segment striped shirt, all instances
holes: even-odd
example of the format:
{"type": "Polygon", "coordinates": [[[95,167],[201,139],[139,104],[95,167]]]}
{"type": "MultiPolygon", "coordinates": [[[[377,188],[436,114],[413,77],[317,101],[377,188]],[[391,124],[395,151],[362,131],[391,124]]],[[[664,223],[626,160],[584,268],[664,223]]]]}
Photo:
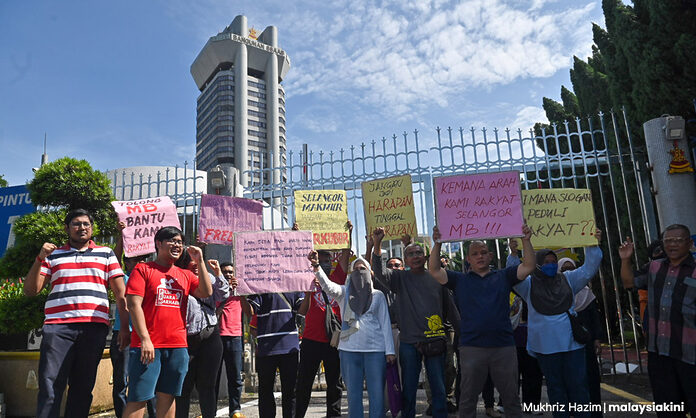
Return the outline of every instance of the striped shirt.
{"type": "Polygon", "coordinates": [[[647,274],[635,276],[634,282],[636,289],[648,289],[648,351],[661,355],[668,356],[692,365],[696,363],[696,262],[692,257],[688,257],[678,266],[672,266],[668,259],[655,260],[650,263],[647,274]]]}
{"type": "Polygon", "coordinates": [[[41,263],[41,274],[50,280],[51,288],[45,307],[45,324],[53,324],[95,322],[109,324],[109,303],[107,292],[109,280],[124,276],[123,272],[115,255],[109,247],[96,246],[93,241],[89,241],[87,250],[82,251],[72,248],[68,244],[55,250],[41,263]]]}
{"type": "Polygon", "coordinates": [[[296,312],[304,298],[304,293],[299,292],[284,293],[287,302],[278,294],[261,294],[249,296],[248,301],[257,317],[258,357],[291,353],[299,350],[299,338],[295,320],[296,312]]]}

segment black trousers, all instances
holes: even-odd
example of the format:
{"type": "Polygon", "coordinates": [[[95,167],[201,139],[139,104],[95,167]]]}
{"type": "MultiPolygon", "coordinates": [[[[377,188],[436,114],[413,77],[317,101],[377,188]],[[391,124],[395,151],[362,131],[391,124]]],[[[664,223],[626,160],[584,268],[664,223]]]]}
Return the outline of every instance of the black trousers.
{"type": "Polygon", "coordinates": [[[657,354],[652,352],[648,352],[648,371],[653,393],[654,401],[657,404],[674,402],[676,404],[684,403],[685,412],[657,412],[657,417],[684,417],[686,412],[690,412],[692,417],[696,416],[696,365],[692,365],[670,357],[657,354]]]}
{"type": "Polygon", "coordinates": [[[541,400],[542,382],[543,375],[539,365],[537,359],[529,355],[525,347],[517,347],[518,368],[521,377],[522,403],[529,404],[539,405],[541,400]]]}
{"type": "MultiPolygon", "coordinates": [[[[590,397],[590,402],[593,404],[601,404],[601,386],[600,388],[601,378],[600,367],[598,362],[593,340],[591,342],[585,345],[586,363],[588,388],[590,397]]],[[[600,411],[595,411],[591,413],[592,417],[597,418],[602,417],[603,413],[600,411]]]]}
{"type": "Polygon", "coordinates": [[[187,418],[189,414],[191,392],[195,386],[198,393],[201,412],[203,418],[215,418],[217,407],[216,378],[222,358],[223,349],[218,327],[215,331],[211,336],[202,341],[190,336],[188,337],[189,368],[183,384],[181,396],[176,397],[176,418],[187,418]]]}
{"type": "Polygon", "coordinates": [[[282,406],[283,418],[294,418],[296,402],[295,399],[295,385],[297,376],[298,364],[298,350],[285,354],[257,357],[256,362],[256,369],[258,380],[258,385],[259,399],[258,405],[260,418],[274,418],[276,413],[276,406],[273,391],[273,387],[275,382],[276,370],[279,370],[282,396],[282,406]]]}
{"type": "Polygon", "coordinates": [[[321,361],[324,363],[325,374],[327,385],[327,417],[341,417],[341,402],[342,390],[339,383],[340,373],[340,361],[337,349],[326,343],[303,339],[301,343],[299,364],[296,387],[296,417],[301,418],[305,416],[310,400],[314,380],[321,361]]]}
{"type": "Polygon", "coordinates": [[[100,323],[75,323],[73,324],[46,324],[43,328],[43,338],[41,343],[39,365],[39,387],[37,403],[37,417],[58,417],[64,390],[69,383],[65,413],[65,417],[86,417],[89,413],[97,371],[105,347],[108,330],[108,326],[100,323]]]}

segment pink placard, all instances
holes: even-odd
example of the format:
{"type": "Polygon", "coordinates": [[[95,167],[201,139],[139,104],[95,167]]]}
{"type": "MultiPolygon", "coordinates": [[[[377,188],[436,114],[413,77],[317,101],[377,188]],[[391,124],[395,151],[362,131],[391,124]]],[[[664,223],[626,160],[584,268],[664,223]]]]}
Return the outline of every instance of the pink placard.
{"type": "Polygon", "coordinates": [[[260,232],[243,232],[234,234],[234,249],[235,271],[239,283],[235,291],[240,295],[302,291],[310,291],[315,277],[307,256],[313,248],[313,239],[311,231],[264,231],[260,232]]]}
{"type": "Polygon", "coordinates": [[[111,203],[118,215],[118,219],[126,224],[126,228],[122,232],[125,255],[129,257],[148,254],[155,252],[154,237],[157,231],[166,226],[174,226],[181,229],[175,205],[169,196],[160,196],[160,197],[130,201],[115,201],[111,203]]]}
{"type": "Polygon", "coordinates": [[[442,237],[442,241],[454,241],[521,236],[523,222],[519,176],[519,172],[515,171],[506,172],[440,177],[434,179],[437,223],[442,237]]]}
{"type": "Polygon", "coordinates": [[[256,200],[225,196],[204,194],[201,198],[199,229],[199,242],[227,245],[232,245],[234,238],[234,232],[251,231],[257,231],[262,229],[262,217],[263,203],[256,200]]]}

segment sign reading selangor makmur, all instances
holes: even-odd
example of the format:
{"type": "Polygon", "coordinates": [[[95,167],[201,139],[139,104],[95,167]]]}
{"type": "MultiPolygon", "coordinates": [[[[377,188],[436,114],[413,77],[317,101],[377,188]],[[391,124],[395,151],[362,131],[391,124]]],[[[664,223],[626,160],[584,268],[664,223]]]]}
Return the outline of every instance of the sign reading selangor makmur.
{"type": "Polygon", "coordinates": [[[22,215],[34,212],[36,210],[31,201],[29,193],[26,185],[16,186],[0,188],[0,258],[6,250],[14,245],[14,238],[13,228],[15,221],[22,215]]]}

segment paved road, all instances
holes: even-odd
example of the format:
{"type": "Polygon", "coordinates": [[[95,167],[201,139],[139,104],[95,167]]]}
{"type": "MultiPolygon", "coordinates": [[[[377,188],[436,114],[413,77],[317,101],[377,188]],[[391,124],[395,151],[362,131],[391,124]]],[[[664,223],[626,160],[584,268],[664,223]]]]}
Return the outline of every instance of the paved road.
{"type": "MultiPolygon", "coordinates": [[[[605,383],[603,383],[602,397],[604,405],[607,409],[605,416],[609,418],[618,417],[634,417],[639,416],[652,417],[657,416],[653,413],[644,413],[640,415],[640,410],[625,410],[625,408],[638,408],[640,404],[651,401],[650,392],[647,381],[647,376],[643,375],[616,376],[605,377],[605,383]],[[609,408],[615,408],[619,411],[610,411],[609,408]]],[[[314,391],[312,398],[306,417],[324,417],[326,410],[326,400],[324,392],[314,391]]],[[[258,418],[258,401],[253,394],[245,394],[241,411],[249,418],[258,418]]],[[[418,390],[417,416],[424,417],[427,406],[426,396],[424,390],[418,390]]],[[[229,417],[226,400],[222,400],[219,404],[218,417],[229,417]]],[[[482,400],[478,405],[478,417],[486,417],[482,400]]],[[[197,404],[193,402],[190,417],[196,417],[199,412],[197,404]]],[[[280,408],[280,393],[277,393],[277,417],[282,417],[282,412],[280,408]]],[[[342,408],[342,415],[347,416],[347,404],[344,397],[342,408]]],[[[112,411],[95,415],[99,417],[113,417],[112,411]]],[[[368,400],[366,391],[363,396],[365,409],[367,411],[368,400]]],[[[544,388],[542,402],[547,402],[546,392],[544,388]]],[[[551,417],[551,412],[546,412],[540,416],[551,417]]],[[[456,417],[454,413],[451,417],[456,417]]]]}

